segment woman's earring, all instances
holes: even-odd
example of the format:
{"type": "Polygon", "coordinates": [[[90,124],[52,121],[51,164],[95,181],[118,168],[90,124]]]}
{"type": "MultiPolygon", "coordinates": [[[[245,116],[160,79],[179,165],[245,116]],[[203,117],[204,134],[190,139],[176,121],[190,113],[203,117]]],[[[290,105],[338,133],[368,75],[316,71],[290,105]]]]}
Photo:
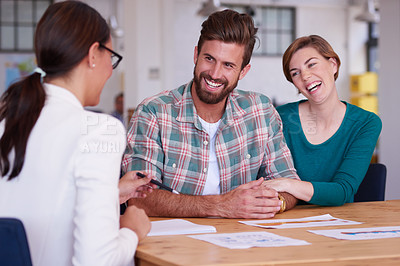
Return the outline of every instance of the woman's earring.
{"type": "Polygon", "coordinates": [[[92,64],[92,68],[95,68],[95,64],[92,64]]]}

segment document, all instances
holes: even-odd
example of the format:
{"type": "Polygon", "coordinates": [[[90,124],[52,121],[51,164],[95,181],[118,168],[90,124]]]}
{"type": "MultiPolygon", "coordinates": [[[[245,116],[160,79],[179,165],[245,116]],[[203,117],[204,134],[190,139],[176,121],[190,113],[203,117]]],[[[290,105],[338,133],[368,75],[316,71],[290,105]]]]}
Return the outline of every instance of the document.
{"type": "Polygon", "coordinates": [[[380,227],[360,228],[344,229],[322,230],[307,230],[310,232],[316,234],[343,240],[363,240],[374,239],[391,238],[400,237],[400,226],[393,226],[389,227],[380,227]]]}
{"type": "Polygon", "coordinates": [[[272,229],[277,229],[296,228],[307,227],[328,226],[349,225],[362,224],[358,222],[336,218],[328,214],[324,214],[326,215],[315,216],[296,219],[278,219],[260,220],[242,221],[238,221],[241,223],[253,226],[272,229]]]}
{"type": "Polygon", "coordinates": [[[167,220],[155,221],[151,222],[152,226],[148,236],[176,235],[185,234],[190,234],[205,233],[216,232],[216,228],[214,226],[202,225],[196,224],[186,220],[182,219],[171,219],[167,220]]]}
{"type": "Polygon", "coordinates": [[[292,246],[307,245],[311,244],[305,241],[281,236],[272,233],[264,232],[243,232],[239,233],[210,234],[195,235],[187,236],[192,238],[209,242],[216,245],[231,249],[245,249],[253,247],[271,247],[292,246]]]}

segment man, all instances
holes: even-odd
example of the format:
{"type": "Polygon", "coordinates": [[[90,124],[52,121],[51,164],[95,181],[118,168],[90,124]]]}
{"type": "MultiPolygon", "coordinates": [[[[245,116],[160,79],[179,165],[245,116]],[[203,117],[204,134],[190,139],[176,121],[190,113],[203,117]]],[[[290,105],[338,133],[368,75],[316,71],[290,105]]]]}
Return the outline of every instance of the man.
{"type": "Polygon", "coordinates": [[[118,119],[125,125],[123,117],[123,105],[124,97],[123,93],[119,93],[115,98],[114,101],[114,105],[115,109],[114,110],[111,114],[113,116],[118,119]]]}
{"type": "Polygon", "coordinates": [[[250,61],[257,31],[250,16],[230,10],[213,13],[202,25],[201,35],[194,53],[195,68],[193,81],[174,90],[163,92],[142,102],[132,117],[132,126],[128,133],[128,148],[124,156],[122,167],[124,171],[143,170],[164,184],[180,192],[179,195],[160,189],[155,190],[144,199],[131,199],[129,203],[144,209],[149,216],[192,217],[201,217],[214,216],[232,218],[272,218],[277,212],[291,208],[298,202],[291,194],[280,195],[274,190],[265,188],[262,184],[263,178],[270,179],[280,177],[298,178],[288,149],[283,140],[281,121],[276,111],[267,97],[256,93],[235,90],[237,84],[250,70],[250,61]]]}

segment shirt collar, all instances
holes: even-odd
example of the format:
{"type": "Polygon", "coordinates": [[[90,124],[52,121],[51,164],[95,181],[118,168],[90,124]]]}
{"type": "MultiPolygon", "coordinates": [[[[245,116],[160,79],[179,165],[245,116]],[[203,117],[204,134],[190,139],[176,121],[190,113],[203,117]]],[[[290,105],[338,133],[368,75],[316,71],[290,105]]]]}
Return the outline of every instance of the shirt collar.
{"type": "Polygon", "coordinates": [[[83,107],[81,103],[75,95],[67,89],[64,88],[59,86],[47,83],[44,83],[43,86],[47,96],[49,97],[61,99],[64,101],[66,101],[75,106],[83,109],[83,107]]]}

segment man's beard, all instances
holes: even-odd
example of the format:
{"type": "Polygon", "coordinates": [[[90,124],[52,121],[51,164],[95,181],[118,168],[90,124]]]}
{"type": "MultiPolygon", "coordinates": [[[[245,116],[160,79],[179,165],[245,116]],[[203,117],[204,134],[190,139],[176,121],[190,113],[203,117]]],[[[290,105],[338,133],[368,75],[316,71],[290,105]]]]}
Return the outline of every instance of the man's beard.
{"type": "Polygon", "coordinates": [[[229,85],[228,81],[225,79],[212,79],[211,76],[202,71],[198,77],[196,74],[196,69],[195,67],[194,74],[194,82],[196,93],[199,99],[203,102],[207,104],[215,104],[219,103],[225,99],[236,87],[239,79],[237,78],[235,82],[230,86],[229,85]],[[201,80],[203,79],[207,79],[212,81],[216,83],[221,83],[224,88],[221,92],[217,93],[213,93],[201,88],[201,80]]]}

